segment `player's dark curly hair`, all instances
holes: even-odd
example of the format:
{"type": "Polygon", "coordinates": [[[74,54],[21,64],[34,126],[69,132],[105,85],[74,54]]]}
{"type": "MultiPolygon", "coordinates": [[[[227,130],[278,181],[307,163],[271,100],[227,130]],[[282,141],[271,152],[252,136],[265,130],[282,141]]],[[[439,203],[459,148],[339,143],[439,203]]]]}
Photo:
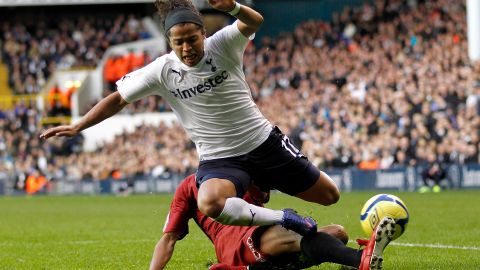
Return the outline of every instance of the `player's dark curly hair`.
{"type": "MultiPolygon", "coordinates": [[[[168,13],[174,9],[182,7],[191,9],[194,13],[198,14],[201,18],[201,15],[197,8],[194,6],[191,0],[155,0],[155,5],[157,9],[157,13],[159,14],[162,28],[164,27],[166,17],[168,13]]],[[[164,33],[168,36],[169,36],[169,33],[164,33]]]]}

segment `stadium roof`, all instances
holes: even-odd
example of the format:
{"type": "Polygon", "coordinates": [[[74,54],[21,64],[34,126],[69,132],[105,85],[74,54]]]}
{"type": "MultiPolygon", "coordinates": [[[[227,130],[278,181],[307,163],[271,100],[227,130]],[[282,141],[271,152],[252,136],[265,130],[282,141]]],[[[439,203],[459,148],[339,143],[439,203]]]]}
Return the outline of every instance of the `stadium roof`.
{"type": "MultiPolygon", "coordinates": [[[[8,6],[12,7],[17,6],[37,6],[60,5],[75,5],[108,4],[119,4],[142,3],[153,3],[155,0],[0,0],[0,7],[4,7],[8,6]]],[[[192,0],[195,6],[200,9],[209,7],[207,1],[208,0],[192,0]]],[[[253,1],[251,0],[237,0],[241,3],[245,3],[251,5],[253,1]]]]}
{"type": "Polygon", "coordinates": [[[153,3],[153,0],[0,0],[0,6],[35,6],[58,5],[70,5],[97,4],[117,4],[140,3],[153,3]]]}

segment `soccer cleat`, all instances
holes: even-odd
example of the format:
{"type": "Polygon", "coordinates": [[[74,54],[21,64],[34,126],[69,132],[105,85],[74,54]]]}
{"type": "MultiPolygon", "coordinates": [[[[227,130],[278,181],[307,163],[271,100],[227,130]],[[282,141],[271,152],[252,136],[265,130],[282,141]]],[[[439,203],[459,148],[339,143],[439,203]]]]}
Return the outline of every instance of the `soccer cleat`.
{"type": "Polygon", "coordinates": [[[298,214],[295,210],[291,209],[282,209],[284,214],[280,225],[287,229],[298,233],[299,234],[304,236],[316,233],[317,231],[317,226],[316,222],[313,218],[309,217],[303,217],[298,214]]]}
{"type": "Polygon", "coordinates": [[[232,266],[225,263],[216,263],[218,264],[214,264],[209,267],[208,270],[248,270],[248,267],[246,266],[232,266]]]}
{"type": "Polygon", "coordinates": [[[382,269],[383,255],[383,251],[393,238],[395,231],[395,220],[389,217],[384,217],[379,223],[372,234],[370,239],[367,243],[363,242],[363,243],[356,241],[360,244],[367,244],[363,251],[360,265],[358,269],[361,270],[378,270],[382,269]]]}

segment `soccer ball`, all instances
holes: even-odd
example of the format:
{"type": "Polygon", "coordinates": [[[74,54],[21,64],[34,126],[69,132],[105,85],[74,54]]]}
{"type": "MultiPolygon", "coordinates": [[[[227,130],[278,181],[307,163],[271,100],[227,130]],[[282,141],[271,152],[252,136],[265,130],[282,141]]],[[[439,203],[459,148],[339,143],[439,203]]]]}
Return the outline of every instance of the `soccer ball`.
{"type": "Polygon", "coordinates": [[[393,238],[394,240],[403,234],[409,221],[409,214],[406,206],[401,199],[396,196],[389,194],[377,194],[368,200],[364,205],[361,211],[360,218],[361,227],[367,236],[370,237],[375,227],[382,218],[386,217],[390,217],[394,219],[396,223],[396,229],[393,238]]]}

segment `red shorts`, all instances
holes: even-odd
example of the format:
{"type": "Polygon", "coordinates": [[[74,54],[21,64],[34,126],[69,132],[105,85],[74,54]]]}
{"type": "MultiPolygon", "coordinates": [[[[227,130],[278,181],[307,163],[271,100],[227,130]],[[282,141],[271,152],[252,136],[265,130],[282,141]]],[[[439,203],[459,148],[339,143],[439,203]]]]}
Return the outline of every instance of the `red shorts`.
{"type": "Polygon", "coordinates": [[[214,244],[218,262],[236,266],[248,265],[260,262],[264,262],[268,260],[268,256],[259,251],[256,245],[259,239],[255,239],[259,232],[263,231],[265,227],[253,226],[255,227],[235,226],[228,226],[221,231],[217,236],[214,244]]]}

